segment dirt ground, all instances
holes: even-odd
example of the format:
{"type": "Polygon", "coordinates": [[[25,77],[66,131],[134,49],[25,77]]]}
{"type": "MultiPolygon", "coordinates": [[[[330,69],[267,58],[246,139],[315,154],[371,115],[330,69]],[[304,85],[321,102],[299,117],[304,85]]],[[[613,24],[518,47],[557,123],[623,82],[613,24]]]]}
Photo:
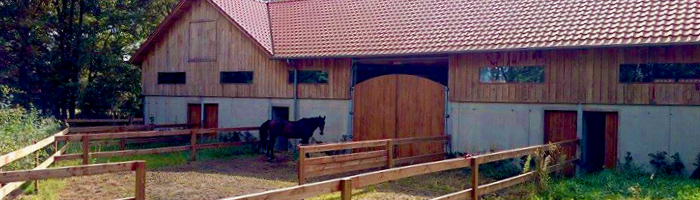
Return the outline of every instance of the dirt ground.
{"type": "MultiPolygon", "coordinates": [[[[167,167],[147,171],[147,198],[157,200],[166,199],[170,200],[187,199],[217,199],[259,192],[296,185],[296,163],[286,158],[282,158],[277,162],[273,163],[267,162],[263,156],[248,157],[202,161],[179,166],[167,167]]],[[[354,198],[361,199],[428,199],[459,190],[466,187],[470,177],[461,170],[454,170],[445,172],[408,178],[357,190],[354,198]]],[[[133,172],[130,173],[119,173],[66,179],[67,187],[58,194],[60,199],[116,199],[134,196],[134,179],[133,172]]],[[[313,199],[339,199],[337,194],[321,196],[313,199]]]]}

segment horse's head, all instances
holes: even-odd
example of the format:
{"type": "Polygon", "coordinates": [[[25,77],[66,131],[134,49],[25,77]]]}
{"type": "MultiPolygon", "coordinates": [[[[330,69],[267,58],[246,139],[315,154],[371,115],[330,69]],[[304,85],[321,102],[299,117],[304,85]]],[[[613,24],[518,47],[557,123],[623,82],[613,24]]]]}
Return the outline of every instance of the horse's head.
{"type": "Polygon", "coordinates": [[[320,130],[320,135],[323,135],[324,134],[325,122],[325,118],[327,117],[323,116],[324,117],[318,116],[320,117],[317,117],[318,122],[318,126],[320,130]]]}

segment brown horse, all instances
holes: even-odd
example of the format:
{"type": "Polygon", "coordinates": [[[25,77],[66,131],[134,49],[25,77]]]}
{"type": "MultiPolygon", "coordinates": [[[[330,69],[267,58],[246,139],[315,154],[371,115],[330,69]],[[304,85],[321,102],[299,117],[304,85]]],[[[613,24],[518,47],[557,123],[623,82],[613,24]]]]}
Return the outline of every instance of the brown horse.
{"type": "Polygon", "coordinates": [[[278,136],[283,136],[287,138],[300,138],[303,145],[308,145],[309,139],[318,127],[320,130],[320,135],[324,135],[325,117],[318,116],[320,117],[307,118],[303,118],[297,121],[292,122],[285,120],[269,120],[263,123],[260,128],[260,146],[266,149],[266,152],[269,160],[275,159],[274,150],[274,146],[278,136]]]}

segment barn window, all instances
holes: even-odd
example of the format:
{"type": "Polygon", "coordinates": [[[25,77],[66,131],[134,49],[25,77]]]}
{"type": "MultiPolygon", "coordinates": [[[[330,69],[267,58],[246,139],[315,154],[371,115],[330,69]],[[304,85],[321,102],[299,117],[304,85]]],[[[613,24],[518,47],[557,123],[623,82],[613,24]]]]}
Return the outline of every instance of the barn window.
{"type": "Polygon", "coordinates": [[[158,75],[158,84],[186,84],[186,76],[185,72],[159,72],[158,75]]]}
{"type": "Polygon", "coordinates": [[[485,67],[481,68],[480,73],[480,82],[487,83],[540,83],[544,82],[544,66],[498,66],[496,67],[485,67]]]}
{"type": "Polygon", "coordinates": [[[223,83],[242,84],[252,84],[253,80],[253,72],[251,71],[236,71],[234,72],[221,72],[220,75],[220,83],[225,84],[223,83]]]}
{"type": "Polygon", "coordinates": [[[627,83],[650,83],[655,82],[660,83],[669,82],[671,83],[678,82],[682,83],[687,82],[696,83],[700,82],[700,63],[647,63],[643,64],[624,64],[620,65],[620,82],[627,83]]]}
{"type": "Polygon", "coordinates": [[[188,52],[189,58],[188,62],[211,62],[216,61],[217,49],[217,40],[216,21],[212,20],[203,20],[197,21],[190,22],[189,27],[189,48],[188,52]]]}
{"type": "MultiPolygon", "coordinates": [[[[323,84],[328,83],[328,72],[324,71],[301,70],[298,70],[297,73],[297,82],[300,83],[319,83],[323,84]]],[[[289,76],[288,82],[290,83],[294,83],[294,71],[289,71],[289,76]]]]}

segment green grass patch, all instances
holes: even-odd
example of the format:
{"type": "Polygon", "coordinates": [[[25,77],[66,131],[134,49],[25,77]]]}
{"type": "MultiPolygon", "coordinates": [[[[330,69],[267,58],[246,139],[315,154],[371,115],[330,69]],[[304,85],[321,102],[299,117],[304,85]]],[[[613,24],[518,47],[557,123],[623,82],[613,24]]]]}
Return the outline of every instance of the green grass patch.
{"type": "Polygon", "coordinates": [[[559,179],[554,180],[547,191],[535,195],[530,199],[628,199],[632,200],[653,199],[700,199],[700,180],[693,180],[676,176],[659,176],[643,173],[626,172],[621,170],[605,170],[605,171],[583,175],[583,177],[559,179]]]}

